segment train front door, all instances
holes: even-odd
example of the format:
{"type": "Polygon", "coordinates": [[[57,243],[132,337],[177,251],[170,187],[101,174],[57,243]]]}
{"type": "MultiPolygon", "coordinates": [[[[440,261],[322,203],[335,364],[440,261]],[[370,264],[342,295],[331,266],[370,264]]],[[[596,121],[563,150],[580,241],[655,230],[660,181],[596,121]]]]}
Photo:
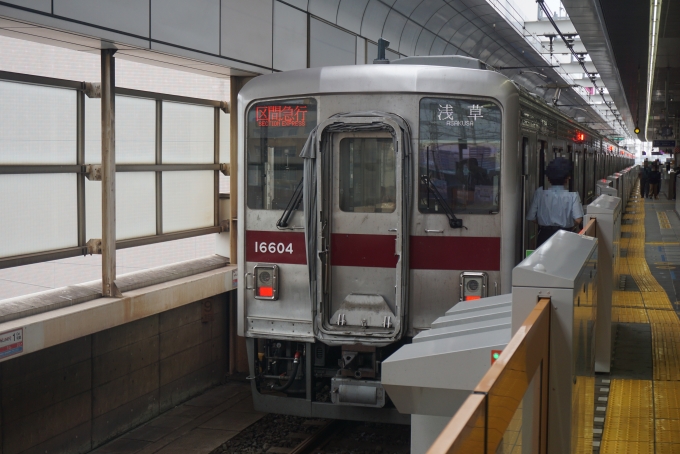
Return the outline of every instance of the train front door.
{"type": "Polygon", "coordinates": [[[332,153],[325,159],[326,175],[322,180],[327,182],[323,194],[322,210],[328,210],[320,217],[328,223],[325,228],[327,259],[323,281],[322,299],[326,301],[323,329],[332,334],[380,338],[390,338],[400,331],[402,309],[402,243],[403,189],[401,140],[394,140],[390,133],[382,131],[366,132],[339,132],[331,135],[332,153]]]}

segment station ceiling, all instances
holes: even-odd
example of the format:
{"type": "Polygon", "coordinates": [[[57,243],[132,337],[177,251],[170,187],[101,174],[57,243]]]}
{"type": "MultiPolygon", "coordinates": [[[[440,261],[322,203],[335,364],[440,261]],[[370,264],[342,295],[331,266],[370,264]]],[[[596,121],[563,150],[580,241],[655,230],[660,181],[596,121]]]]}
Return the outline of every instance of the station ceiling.
{"type": "MultiPolygon", "coordinates": [[[[648,129],[645,137],[645,120],[647,116],[647,91],[649,60],[650,28],[650,10],[652,0],[563,0],[564,5],[573,20],[579,7],[589,3],[599,10],[603,22],[600,28],[607,33],[610,50],[605,42],[587,42],[592,31],[579,20],[574,20],[575,25],[604,80],[608,77],[619,77],[633,124],[641,129],[638,139],[645,141],[660,138],[655,130],[666,124],[666,96],[668,100],[668,111],[670,123],[677,123],[680,104],[680,2],[672,0],[662,0],[659,24],[658,41],[648,129]],[[598,64],[598,55],[607,52],[614,56],[611,63],[615,66],[598,64]]],[[[612,97],[616,102],[616,94],[612,92],[612,97]]]]}
{"type": "MultiPolygon", "coordinates": [[[[575,51],[589,56],[584,62],[586,72],[596,72],[609,93],[587,100],[574,90],[563,90],[558,102],[566,114],[607,134],[616,115],[630,132],[638,125],[642,131],[638,138],[645,140],[645,130],[648,62],[650,2],[661,2],[660,28],[649,133],[646,138],[650,140],[664,115],[665,102],[671,98],[669,112],[676,117],[680,100],[680,3],[675,0],[562,0],[569,17],[556,19],[562,32],[578,36],[568,44],[556,39],[548,47],[545,36],[556,34],[549,21],[526,22],[510,3],[488,0],[286,0],[287,6],[339,27],[347,32],[374,42],[383,37],[391,42],[390,48],[400,55],[464,55],[481,59],[549,102],[564,82],[591,89],[595,86],[585,76],[569,81],[571,76],[583,72],[578,63],[564,61],[559,68],[547,67],[553,53],[568,55],[571,45],[575,51]],[[601,113],[604,101],[611,106],[604,119],[594,108],[597,101],[601,113]],[[664,96],[667,77],[669,97],[664,96]],[[531,39],[541,36],[539,46],[531,39]]],[[[78,18],[55,16],[53,10],[35,11],[29,6],[18,8],[0,1],[0,34],[94,52],[100,47],[115,46],[121,57],[223,77],[254,74],[272,69],[256,66],[227,54],[216,56],[186,46],[181,39],[190,32],[178,29],[169,39],[178,39],[179,47],[151,39],[150,28],[153,24],[166,25],[154,16],[149,16],[149,29],[139,36],[124,33],[126,25],[97,25],[105,14],[93,5],[89,10],[93,17],[86,27],[78,18]]],[[[215,35],[223,41],[231,29],[221,22],[215,21],[215,35]]],[[[269,15],[265,27],[276,27],[269,15]]],[[[368,45],[367,52],[374,54],[375,45],[368,45]]],[[[231,2],[244,7],[251,2],[231,2]]],[[[375,55],[367,55],[369,63],[375,55]]]]}

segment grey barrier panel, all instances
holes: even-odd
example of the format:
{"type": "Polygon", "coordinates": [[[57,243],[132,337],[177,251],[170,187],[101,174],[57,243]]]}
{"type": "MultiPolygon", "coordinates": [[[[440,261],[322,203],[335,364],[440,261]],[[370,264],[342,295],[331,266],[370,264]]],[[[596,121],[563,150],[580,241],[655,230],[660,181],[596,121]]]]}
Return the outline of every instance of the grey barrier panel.
{"type": "MultiPolygon", "coordinates": [[[[594,349],[597,302],[597,239],[565,231],[559,231],[513,270],[513,294],[512,328],[515,333],[541,297],[551,297],[550,350],[548,409],[548,451],[552,454],[569,453],[574,452],[577,434],[573,416],[587,411],[583,406],[587,384],[594,375],[594,349]]],[[[524,407],[531,408],[525,401],[524,407]]]]}
{"type": "Polygon", "coordinates": [[[595,371],[609,373],[611,364],[612,334],[611,326],[612,318],[612,296],[614,288],[618,286],[620,277],[616,273],[618,261],[620,257],[620,243],[622,208],[622,202],[620,198],[602,195],[587,207],[584,223],[596,218],[596,233],[598,241],[598,291],[595,351],[595,371]]]}

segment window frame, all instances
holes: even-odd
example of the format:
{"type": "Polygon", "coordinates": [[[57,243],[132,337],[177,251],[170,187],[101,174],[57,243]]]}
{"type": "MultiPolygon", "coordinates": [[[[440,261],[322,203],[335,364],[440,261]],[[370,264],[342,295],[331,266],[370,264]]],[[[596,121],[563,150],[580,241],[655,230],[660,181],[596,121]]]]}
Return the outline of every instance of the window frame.
{"type": "Polygon", "coordinates": [[[491,103],[498,108],[500,115],[499,146],[498,153],[499,158],[498,173],[499,180],[498,187],[498,197],[497,210],[486,212],[471,212],[457,208],[452,206],[451,208],[455,215],[497,215],[501,213],[502,205],[501,201],[502,197],[502,185],[503,155],[505,151],[504,140],[505,127],[504,129],[505,114],[503,104],[496,99],[488,97],[464,95],[456,96],[449,94],[445,95],[434,93],[423,95],[418,98],[417,108],[418,116],[418,137],[415,152],[418,158],[415,166],[417,174],[415,192],[416,207],[420,215],[444,214],[444,211],[434,212],[422,210],[420,200],[420,168],[421,162],[420,158],[421,148],[421,104],[425,99],[446,100],[484,103],[491,103]]]}
{"type": "MultiPolygon", "coordinates": [[[[315,114],[316,118],[314,125],[311,129],[310,132],[320,124],[319,118],[320,104],[319,96],[311,95],[313,96],[290,96],[278,98],[272,98],[258,99],[254,100],[246,107],[244,117],[244,162],[243,185],[242,187],[244,192],[243,197],[245,207],[247,210],[271,212],[281,212],[286,208],[267,208],[264,206],[260,208],[251,207],[249,203],[250,199],[248,195],[249,179],[249,147],[251,138],[249,136],[250,130],[249,125],[250,123],[249,116],[253,108],[259,105],[265,104],[282,103],[289,101],[300,101],[313,100],[316,108],[315,114]]],[[[299,206],[294,212],[301,211],[303,207],[299,206]]],[[[309,134],[303,139],[306,141],[309,134]]],[[[298,139],[302,140],[302,138],[295,138],[298,139]]]]}
{"type": "Polygon", "coordinates": [[[397,151],[394,145],[394,140],[392,136],[385,133],[377,132],[369,136],[369,132],[362,132],[360,133],[354,133],[351,135],[347,135],[339,138],[337,151],[339,167],[336,172],[338,184],[338,197],[337,204],[341,212],[346,213],[361,213],[384,214],[390,214],[395,212],[397,208],[396,204],[397,192],[397,187],[399,180],[397,177],[397,151]],[[367,140],[365,139],[386,140],[390,142],[391,153],[393,154],[394,172],[394,185],[393,187],[395,192],[394,197],[394,208],[390,211],[376,211],[372,212],[350,211],[346,211],[343,207],[342,198],[340,194],[342,187],[343,180],[342,175],[343,162],[342,159],[342,143],[346,140],[367,140]]]}

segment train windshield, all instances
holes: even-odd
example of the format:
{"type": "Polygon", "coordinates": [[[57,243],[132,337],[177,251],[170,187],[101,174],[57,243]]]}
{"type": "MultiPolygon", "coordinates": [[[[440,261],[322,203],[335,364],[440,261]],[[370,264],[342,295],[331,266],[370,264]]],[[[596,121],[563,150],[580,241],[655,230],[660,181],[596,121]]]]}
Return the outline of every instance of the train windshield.
{"type": "Polygon", "coordinates": [[[419,186],[419,211],[425,213],[444,213],[433,191],[436,190],[455,213],[490,214],[499,212],[500,187],[501,111],[499,106],[491,101],[442,98],[423,98],[420,102],[419,145],[419,177],[427,176],[435,188],[421,182],[419,186]]]}
{"type": "Polygon", "coordinates": [[[316,99],[311,98],[270,101],[255,104],[250,107],[247,117],[247,173],[246,177],[247,191],[247,206],[252,209],[264,209],[281,210],[285,209],[303,175],[303,160],[299,156],[309,134],[316,127],[317,119],[316,99]]]}

